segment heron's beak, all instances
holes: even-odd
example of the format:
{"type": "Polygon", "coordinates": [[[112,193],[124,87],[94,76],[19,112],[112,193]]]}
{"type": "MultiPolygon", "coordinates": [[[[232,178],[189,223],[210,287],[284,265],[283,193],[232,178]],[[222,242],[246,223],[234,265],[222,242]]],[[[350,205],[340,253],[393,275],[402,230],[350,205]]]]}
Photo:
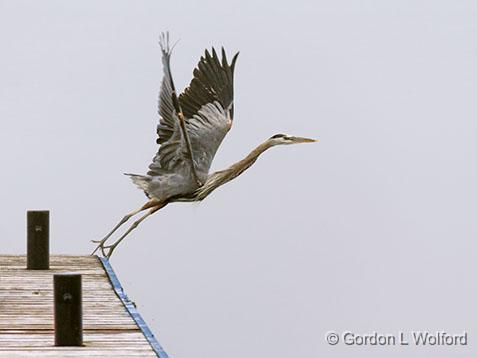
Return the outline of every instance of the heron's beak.
{"type": "Polygon", "coordinates": [[[293,137],[293,142],[296,143],[305,143],[318,142],[318,140],[308,138],[300,137],[293,137]]]}

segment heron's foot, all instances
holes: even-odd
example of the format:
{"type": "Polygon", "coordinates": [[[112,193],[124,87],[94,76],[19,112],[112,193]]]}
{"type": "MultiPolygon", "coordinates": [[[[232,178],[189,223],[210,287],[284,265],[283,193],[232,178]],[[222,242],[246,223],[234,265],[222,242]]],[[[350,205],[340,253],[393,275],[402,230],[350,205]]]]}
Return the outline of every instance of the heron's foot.
{"type": "Polygon", "coordinates": [[[117,247],[118,243],[118,242],[113,243],[115,244],[107,245],[102,247],[102,255],[108,259],[110,258],[113,253],[114,249],[117,247]]]}
{"type": "Polygon", "coordinates": [[[97,243],[98,243],[98,245],[92,253],[91,255],[94,255],[99,249],[100,251],[102,256],[109,259],[111,256],[113,252],[119,243],[117,240],[115,243],[109,245],[105,245],[106,241],[106,240],[102,239],[104,240],[92,240],[92,242],[97,243]]]}
{"type": "Polygon", "coordinates": [[[111,255],[110,254],[109,250],[111,245],[105,245],[107,240],[108,240],[108,237],[107,237],[100,240],[91,240],[91,242],[98,244],[91,254],[92,255],[94,255],[98,250],[100,251],[102,256],[105,257],[109,257],[111,255]]]}

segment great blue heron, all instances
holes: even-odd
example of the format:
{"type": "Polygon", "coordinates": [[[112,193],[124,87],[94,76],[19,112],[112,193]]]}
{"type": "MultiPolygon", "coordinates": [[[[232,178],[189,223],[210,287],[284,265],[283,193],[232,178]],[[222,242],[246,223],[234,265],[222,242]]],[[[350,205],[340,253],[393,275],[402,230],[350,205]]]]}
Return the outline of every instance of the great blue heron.
{"type": "Polygon", "coordinates": [[[157,129],[159,149],[152,162],[146,175],[127,174],[138,187],[144,191],[149,200],[140,208],[126,215],[102,240],[92,241],[98,244],[92,255],[100,248],[103,256],[110,257],[119,243],[144,220],[168,204],[174,202],[186,202],[201,201],[218,187],[235,178],[251,166],[264,151],[276,145],[315,142],[314,139],[278,134],[271,137],[262,143],[243,159],[224,170],[209,174],[209,168],[219,146],[232,125],[234,112],[233,93],[233,73],[238,54],[234,55],[229,65],[223,47],[221,61],[213,47],[211,53],[206,50],[193,73],[193,78],[189,86],[177,97],[170,67],[171,48],[169,44],[169,34],[161,34],[159,43],[162,51],[163,75],[159,98],[159,109],[160,121],[157,129]],[[108,240],[118,228],[135,215],[146,210],[148,211],[129,227],[127,231],[112,244],[107,245],[108,240]]]}

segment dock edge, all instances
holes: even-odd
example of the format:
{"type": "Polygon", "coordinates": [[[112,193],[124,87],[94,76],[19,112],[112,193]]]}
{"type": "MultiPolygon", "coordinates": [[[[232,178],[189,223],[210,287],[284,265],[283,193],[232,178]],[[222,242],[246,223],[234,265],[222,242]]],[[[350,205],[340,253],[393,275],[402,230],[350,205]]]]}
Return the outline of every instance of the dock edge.
{"type": "Polygon", "coordinates": [[[123,288],[120,283],[114,271],[107,258],[97,256],[104,268],[116,294],[120,299],[128,312],[141,330],[143,334],[149,343],[153,350],[159,358],[169,358],[169,357],[155,337],[154,335],[141,316],[134,305],[125,293],[123,288]]]}

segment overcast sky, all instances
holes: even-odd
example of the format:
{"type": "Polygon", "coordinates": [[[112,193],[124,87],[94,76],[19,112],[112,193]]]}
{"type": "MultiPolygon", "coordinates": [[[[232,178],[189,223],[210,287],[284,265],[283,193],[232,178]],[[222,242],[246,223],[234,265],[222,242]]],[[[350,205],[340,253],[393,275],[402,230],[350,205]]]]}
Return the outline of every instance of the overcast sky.
{"type": "Polygon", "coordinates": [[[173,54],[172,71],[178,88],[185,87],[204,48],[224,45],[229,54],[240,50],[236,71],[234,126],[219,149],[212,170],[222,169],[246,155],[253,147],[276,132],[320,138],[319,144],[271,148],[251,169],[198,204],[173,204],[151,217],[119,247],[111,262],[127,291],[170,357],[236,358],[249,357],[423,357],[475,357],[477,352],[476,222],[477,86],[477,7],[473,1],[292,1],[288,2],[228,1],[0,1],[0,161],[2,168],[0,191],[2,253],[25,253],[25,212],[29,209],[51,209],[51,248],[53,253],[86,254],[92,250],[91,239],[101,238],[125,213],[145,203],[145,197],[122,172],[145,173],[155,151],[156,105],[162,70],[157,36],[165,29],[180,41],[173,54]],[[358,334],[445,330],[450,334],[468,332],[469,344],[465,347],[363,347],[326,344],[325,332],[350,330],[358,334]]]}

